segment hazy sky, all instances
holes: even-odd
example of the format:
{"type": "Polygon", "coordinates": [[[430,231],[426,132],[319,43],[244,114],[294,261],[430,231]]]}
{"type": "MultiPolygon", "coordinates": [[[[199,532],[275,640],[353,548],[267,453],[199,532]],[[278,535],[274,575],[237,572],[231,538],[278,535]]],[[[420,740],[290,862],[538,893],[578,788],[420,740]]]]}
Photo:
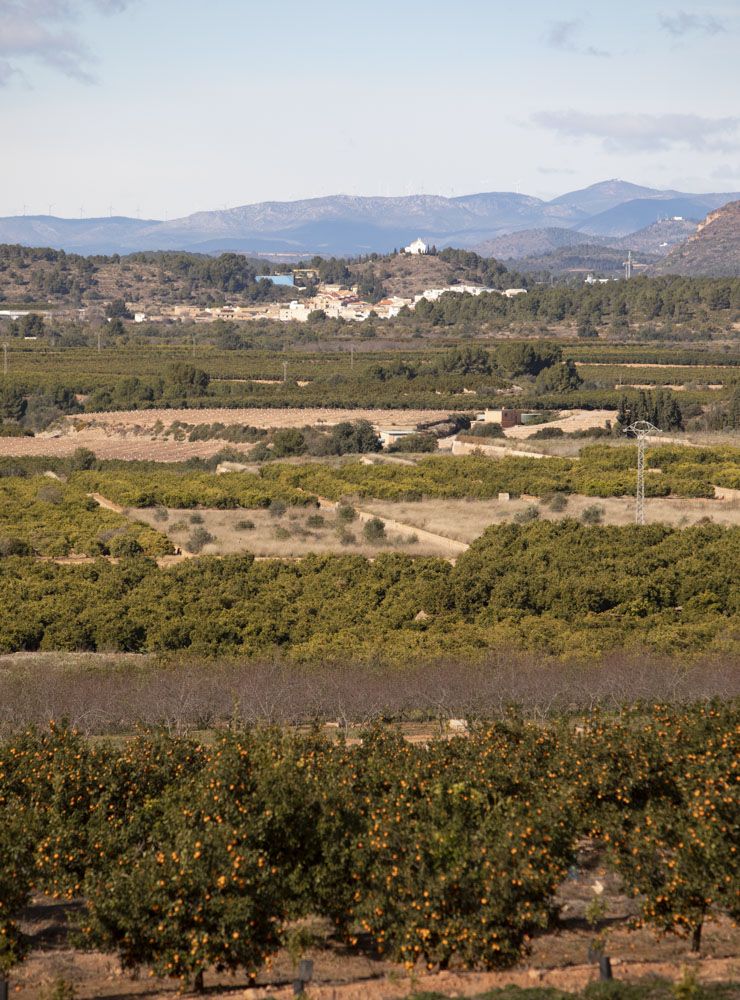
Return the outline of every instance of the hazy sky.
{"type": "Polygon", "coordinates": [[[671,2],[574,3],[569,0],[370,0],[364,4],[341,0],[0,0],[0,215],[51,213],[65,216],[122,214],[161,218],[224,206],[334,194],[454,194],[511,189],[546,197],[611,177],[692,191],[740,191],[740,0],[678,5],[671,2]]]}

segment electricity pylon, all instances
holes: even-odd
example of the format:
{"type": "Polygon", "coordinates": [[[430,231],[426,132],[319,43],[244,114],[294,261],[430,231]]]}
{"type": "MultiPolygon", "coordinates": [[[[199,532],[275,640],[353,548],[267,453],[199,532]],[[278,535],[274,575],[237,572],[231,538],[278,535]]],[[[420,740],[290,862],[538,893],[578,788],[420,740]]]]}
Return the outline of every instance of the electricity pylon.
{"type": "Polygon", "coordinates": [[[646,438],[652,434],[661,433],[660,429],[648,421],[638,420],[625,428],[623,432],[633,434],[637,441],[637,476],[636,499],[636,523],[643,526],[645,522],[644,459],[646,438]]]}

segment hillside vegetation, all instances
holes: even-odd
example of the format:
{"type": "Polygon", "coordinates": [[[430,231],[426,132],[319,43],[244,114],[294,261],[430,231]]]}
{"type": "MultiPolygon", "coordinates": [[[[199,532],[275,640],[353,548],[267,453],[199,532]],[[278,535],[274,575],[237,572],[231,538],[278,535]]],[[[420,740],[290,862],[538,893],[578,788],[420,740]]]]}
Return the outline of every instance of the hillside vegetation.
{"type": "Polygon", "coordinates": [[[708,215],[695,234],[671,251],[664,259],[652,267],[650,273],[658,275],[695,275],[740,277],[740,201],[734,201],[708,215]]]}

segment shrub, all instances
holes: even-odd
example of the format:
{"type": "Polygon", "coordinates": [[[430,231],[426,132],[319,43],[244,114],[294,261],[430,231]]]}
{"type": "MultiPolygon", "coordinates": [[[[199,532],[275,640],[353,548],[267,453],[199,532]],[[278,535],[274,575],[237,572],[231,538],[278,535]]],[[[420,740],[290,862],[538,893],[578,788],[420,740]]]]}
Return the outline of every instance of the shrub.
{"type": "Polygon", "coordinates": [[[275,538],[279,540],[286,540],[291,538],[291,531],[283,526],[276,526],[274,533],[275,538]]]}
{"type": "Polygon", "coordinates": [[[377,543],[385,539],[385,524],[380,518],[374,517],[364,523],[363,530],[364,537],[368,542],[377,543]]]}
{"type": "Polygon", "coordinates": [[[351,523],[357,516],[357,512],[350,504],[340,503],[336,509],[336,516],[339,521],[345,523],[351,523]]]}
{"type": "Polygon", "coordinates": [[[529,440],[544,440],[561,438],[565,436],[562,428],[556,427],[542,427],[529,436],[529,440]]]}
{"type": "Polygon", "coordinates": [[[252,461],[256,461],[260,462],[269,460],[276,457],[272,450],[264,442],[260,442],[248,453],[248,458],[252,461]]]}
{"type": "Polygon", "coordinates": [[[326,523],[324,516],[320,514],[313,514],[308,516],[306,521],[307,527],[314,529],[319,529],[324,527],[326,523]]]}
{"type": "Polygon", "coordinates": [[[215,541],[215,537],[209,531],[202,527],[197,527],[190,535],[186,542],[186,547],[191,553],[198,554],[206,545],[215,541]]]}
{"type": "Polygon", "coordinates": [[[584,524],[591,525],[601,524],[605,513],[605,509],[602,505],[594,504],[585,508],[581,515],[581,519],[584,524]]]}
{"type": "Polygon", "coordinates": [[[253,521],[249,519],[242,519],[235,522],[234,527],[235,531],[250,531],[255,530],[255,525],[253,521]]]}
{"type": "Polygon", "coordinates": [[[33,555],[33,549],[28,543],[20,539],[11,537],[0,537],[0,557],[19,556],[28,556],[33,555]]]}
{"type": "Polygon", "coordinates": [[[513,520],[519,524],[525,524],[540,519],[540,512],[537,506],[531,505],[526,508],[515,515],[513,520]]]}
{"type": "Polygon", "coordinates": [[[122,534],[113,538],[109,545],[110,554],[114,557],[119,558],[127,558],[136,556],[142,554],[143,550],[142,547],[136,538],[129,534],[122,534]]]}
{"type": "Polygon", "coordinates": [[[166,507],[161,506],[157,506],[154,511],[153,516],[154,520],[158,522],[164,522],[168,521],[169,517],[169,513],[166,507]]]}
{"type": "Polygon", "coordinates": [[[202,515],[197,511],[190,514],[189,519],[190,523],[196,525],[200,525],[204,523],[204,519],[202,515]]]}
{"type": "Polygon", "coordinates": [[[69,466],[71,471],[79,471],[92,470],[99,467],[97,456],[92,450],[84,447],[78,447],[73,453],[69,461],[69,466]]]}
{"type": "Polygon", "coordinates": [[[434,434],[422,432],[412,434],[402,437],[395,441],[388,447],[388,451],[392,453],[427,453],[437,451],[438,445],[437,439],[434,434]]]}
{"type": "Polygon", "coordinates": [[[469,432],[471,436],[487,438],[501,438],[505,437],[504,431],[501,424],[496,422],[477,422],[472,424],[469,432]]]}
{"type": "Polygon", "coordinates": [[[305,438],[302,432],[294,428],[284,428],[274,433],[272,440],[273,454],[278,458],[301,455],[305,453],[306,449],[306,443],[305,438]]]}
{"type": "Polygon", "coordinates": [[[282,501],[278,499],[273,499],[270,503],[268,509],[269,512],[272,517],[279,518],[283,516],[286,512],[287,508],[286,504],[282,501]]]}
{"type": "Polygon", "coordinates": [[[565,510],[568,504],[568,498],[566,494],[557,492],[552,495],[552,496],[548,503],[550,510],[554,512],[561,512],[565,510]]]}

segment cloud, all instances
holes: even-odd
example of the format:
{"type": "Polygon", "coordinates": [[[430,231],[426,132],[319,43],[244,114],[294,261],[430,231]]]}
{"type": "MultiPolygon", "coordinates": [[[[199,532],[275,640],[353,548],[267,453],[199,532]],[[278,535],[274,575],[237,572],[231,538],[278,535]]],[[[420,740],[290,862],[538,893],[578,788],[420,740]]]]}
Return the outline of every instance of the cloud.
{"type": "Polygon", "coordinates": [[[550,130],[564,139],[599,139],[608,151],[648,152],[663,151],[676,148],[688,148],[700,151],[715,151],[735,149],[738,145],[739,117],[709,118],[691,114],[653,114],[634,112],[610,114],[595,114],[570,110],[537,112],[530,117],[534,125],[550,130]]]}
{"type": "Polygon", "coordinates": [[[710,172],[709,176],[713,179],[723,180],[730,179],[740,178],[740,163],[734,165],[725,163],[718,166],[710,172]]]}
{"type": "MultiPolygon", "coordinates": [[[[19,64],[30,60],[40,63],[70,77],[86,83],[95,82],[90,68],[95,62],[94,55],[85,43],[79,29],[79,19],[81,3],[70,0],[0,0],[0,86],[7,85],[16,75],[23,76],[19,64]]],[[[88,4],[107,15],[120,12],[130,5],[131,0],[87,0],[88,4]]]]}
{"type": "Polygon", "coordinates": [[[549,167],[551,166],[543,167],[542,166],[538,168],[538,172],[544,175],[572,175],[576,173],[575,169],[564,167],[549,167]]]}
{"type": "Polygon", "coordinates": [[[693,32],[714,35],[727,31],[724,23],[712,15],[700,15],[680,10],[675,14],[668,14],[660,13],[658,17],[661,28],[673,36],[678,38],[693,32]]]}
{"type": "Polygon", "coordinates": [[[578,36],[583,25],[582,19],[571,19],[569,20],[559,20],[550,22],[545,38],[547,44],[551,47],[561,51],[599,57],[609,57],[612,53],[592,46],[579,45],[578,36]]]}

